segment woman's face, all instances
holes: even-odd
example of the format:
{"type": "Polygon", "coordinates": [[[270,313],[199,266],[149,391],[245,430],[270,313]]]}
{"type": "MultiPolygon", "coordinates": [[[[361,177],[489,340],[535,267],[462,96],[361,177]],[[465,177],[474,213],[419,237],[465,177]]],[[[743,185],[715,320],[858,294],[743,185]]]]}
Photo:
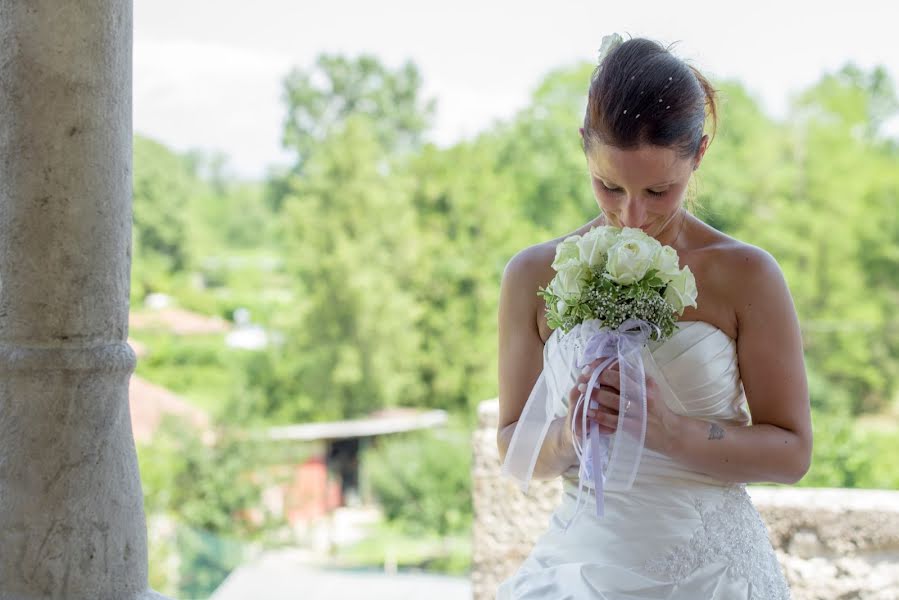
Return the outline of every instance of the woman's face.
{"type": "Polygon", "coordinates": [[[672,149],[645,145],[635,150],[623,150],[603,144],[593,146],[587,160],[595,196],[600,208],[607,216],[612,225],[640,228],[650,235],[656,237],[661,233],[681,207],[691,173],[701,160],[708,138],[704,135],[697,159],[680,159],[672,149]]]}

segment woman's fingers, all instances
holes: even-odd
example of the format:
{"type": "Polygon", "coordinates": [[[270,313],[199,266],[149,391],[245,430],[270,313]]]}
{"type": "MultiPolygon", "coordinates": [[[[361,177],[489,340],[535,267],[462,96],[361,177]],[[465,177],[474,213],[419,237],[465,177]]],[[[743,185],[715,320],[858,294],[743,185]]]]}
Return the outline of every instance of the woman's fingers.
{"type": "MultiPolygon", "coordinates": [[[[587,402],[588,416],[591,410],[595,410],[601,407],[610,409],[618,413],[620,402],[620,397],[616,391],[602,388],[594,388],[592,395],[587,402]]],[[[581,394],[586,393],[586,383],[580,383],[577,388],[581,394]]],[[[578,399],[575,396],[575,401],[578,399]]]]}
{"type": "MultiPolygon", "coordinates": [[[[607,385],[619,389],[620,374],[619,374],[617,363],[613,366],[607,367],[600,373],[598,381],[604,385],[607,385]]],[[[578,378],[578,382],[586,382],[591,378],[598,364],[591,364],[582,371],[578,378]]]]}
{"type": "MultiPolygon", "coordinates": [[[[604,369],[597,380],[597,384],[603,387],[612,388],[617,391],[621,390],[622,373],[617,370],[617,366],[604,369]]],[[[579,383],[587,383],[592,375],[592,371],[586,371],[581,374],[578,379],[579,383]]],[[[627,379],[631,389],[635,389],[636,383],[633,379],[627,379]]],[[[647,380],[651,379],[647,375],[647,380]]]]}

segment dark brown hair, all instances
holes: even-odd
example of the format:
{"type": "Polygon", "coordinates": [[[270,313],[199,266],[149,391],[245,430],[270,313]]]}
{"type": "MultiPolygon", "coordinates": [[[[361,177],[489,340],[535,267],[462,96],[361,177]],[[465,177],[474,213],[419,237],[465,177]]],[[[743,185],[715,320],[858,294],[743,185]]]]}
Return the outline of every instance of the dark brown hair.
{"type": "Polygon", "coordinates": [[[644,145],[673,148],[682,159],[695,156],[699,149],[707,115],[711,118],[713,128],[717,130],[717,102],[716,91],[708,80],[694,67],[686,63],[657,42],[644,38],[632,38],[622,43],[605,57],[592,73],[584,124],[583,149],[586,154],[594,144],[601,143],[630,151],[644,145]]]}

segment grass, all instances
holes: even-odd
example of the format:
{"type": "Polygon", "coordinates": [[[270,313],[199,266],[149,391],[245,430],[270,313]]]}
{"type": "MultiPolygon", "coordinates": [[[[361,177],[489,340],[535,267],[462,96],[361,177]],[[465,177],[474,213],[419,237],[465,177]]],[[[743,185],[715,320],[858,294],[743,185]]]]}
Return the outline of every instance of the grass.
{"type": "Polygon", "coordinates": [[[471,558],[471,542],[469,534],[459,534],[443,537],[436,534],[413,535],[402,530],[395,525],[383,523],[374,527],[369,536],[357,543],[337,550],[334,557],[335,565],[342,568],[383,568],[387,564],[394,564],[398,570],[420,570],[451,575],[466,575],[470,572],[471,558]]]}

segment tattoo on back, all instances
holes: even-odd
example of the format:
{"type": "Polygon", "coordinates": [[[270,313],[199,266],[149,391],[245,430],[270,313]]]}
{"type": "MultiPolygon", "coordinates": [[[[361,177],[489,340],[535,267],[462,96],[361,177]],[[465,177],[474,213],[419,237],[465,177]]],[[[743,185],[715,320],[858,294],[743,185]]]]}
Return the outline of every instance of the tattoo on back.
{"type": "Polygon", "coordinates": [[[711,423],[710,427],[708,440],[714,440],[723,439],[725,434],[724,429],[716,423],[711,423]]]}

